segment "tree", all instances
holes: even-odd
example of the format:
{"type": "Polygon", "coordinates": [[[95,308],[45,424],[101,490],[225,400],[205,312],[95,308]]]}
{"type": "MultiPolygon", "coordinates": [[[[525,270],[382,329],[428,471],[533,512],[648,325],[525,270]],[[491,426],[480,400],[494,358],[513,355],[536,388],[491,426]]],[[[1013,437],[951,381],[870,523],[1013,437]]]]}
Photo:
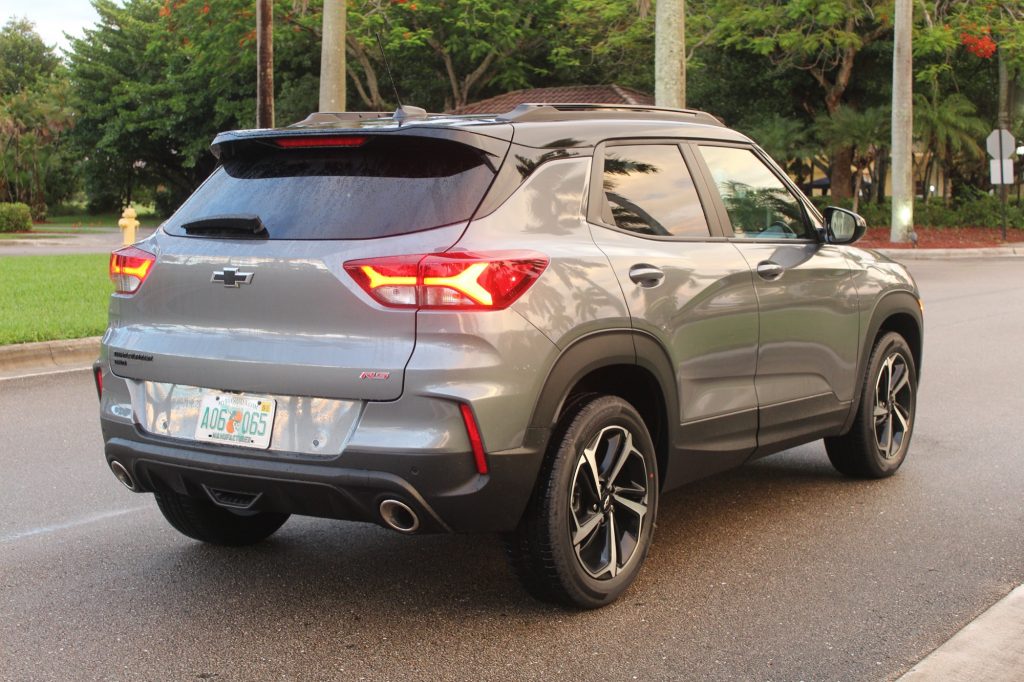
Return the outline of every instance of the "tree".
{"type": "MultiPolygon", "coordinates": [[[[778,67],[802,70],[808,73],[818,85],[820,100],[829,115],[839,111],[856,72],[857,56],[868,46],[889,34],[891,30],[888,13],[892,0],[722,0],[713,6],[716,38],[723,44],[764,56],[778,67]]],[[[853,148],[838,148],[832,158],[831,191],[835,199],[849,198],[851,194],[851,168],[853,164],[853,148]]]]}
{"type": "MultiPolygon", "coordinates": [[[[121,5],[110,0],[93,0],[100,21],[72,43],[69,58],[73,103],[78,113],[75,140],[85,163],[86,190],[95,208],[110,208],[129,199],[136,186],[158,187],[158,208],[165,213],[173,209],[210,173],[216,163],[208,146],[218,131],[255,126],[253,101],[256,86],[255,6],[247,0],[175,0],[128,0],[121,5]]],[[[292,122],[317,109],[318,45],[308,29],[320,16],[300,16],[288,0],[275,0],[274,8],[277,114],[283,122],[292,122]]]]}
{"type": "Polygon", "coordinates": [[[66,198],[75,187],[74,166],[67,148],[67,134],[73,124],[73,116],[67,101],[68,89],[66,76],[52,48],[46,46],[29,21],[11,19],[0,32],[0,201],[19,201],[29,205],[34,219],[41,220],[46,216],[48,205],[66,198]]]}
{"type": "Polygon", "coordinates": [[[36,32],[32,23],[25,19],[10,18],[0,31],[0,97],[16,93],[32,86],[41,78],[49,77],[55,73],[61,62],[51,47],[47,46],[36,32]]]}
{"type": "MultiPolygon", "coordinates": [[[[981,119],[976,116],[976,106],[961,93],[955,93],[941,97],[936,89],[930,97],[918,92],[914,98],[914,135],[923,151],[919,165],[920,175],[926,188],[930,186],[935,165],[945,170],[942,195],[948,204],[951,195],[949,188],[949,173],[956,155],[961,154],[976,158],[984,158],[985,153],[979,143],[989,131],[989,126],[981,119]]],[[[925,197],[926,203],[931,195],[926,189],[925,197]]]]}
{"type": "Polygon", "coordinates": [[[850,159],[854,168],[853,211],[858,211],[864,172],[878,159],[880,149],[884,148],[890,134],[890,112],[888,107],[875,107],[860,111],[844,106],[829,114],[824,114],[819,117],[815,125],[817,135],[824,148],[835,150],[850,150],[850,159]]]}

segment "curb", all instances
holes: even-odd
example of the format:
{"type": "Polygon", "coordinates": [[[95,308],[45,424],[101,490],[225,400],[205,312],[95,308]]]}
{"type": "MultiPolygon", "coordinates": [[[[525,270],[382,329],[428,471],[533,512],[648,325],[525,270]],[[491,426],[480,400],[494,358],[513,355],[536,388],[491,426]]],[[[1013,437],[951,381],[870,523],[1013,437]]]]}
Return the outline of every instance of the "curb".
{"type": "Polygon", "coordinates": [[[923,659],[900,678],[897,682],[973,682],[977,680],[992,682],[1015,682],[1020,681],[1024,662],[1024,584],[1015,589],[923,659]]]}
{"type": "Polygon", "coordinates": [[[99,355],[100,336],[81,339],[61,340],[0,346],[0,377],[10,377],[24,374],[73,369],[90,365],[99,355]]]}
{"type": "Polygon", "coordinates": [[[897,261],[906,260],[926,260],[1004,257],[1024,257],[1024,244],[994,247],[974,248],[919,249],[915,248],[899,249],[876,248],[870,249],[897,261]]]}

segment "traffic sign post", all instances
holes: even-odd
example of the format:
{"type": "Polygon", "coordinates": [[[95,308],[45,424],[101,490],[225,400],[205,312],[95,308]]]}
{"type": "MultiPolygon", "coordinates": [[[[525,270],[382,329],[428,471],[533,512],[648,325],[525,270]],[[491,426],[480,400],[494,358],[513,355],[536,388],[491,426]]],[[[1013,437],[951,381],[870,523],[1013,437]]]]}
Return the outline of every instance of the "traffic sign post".
{"type": "Polygon", "coordinates": [[[1013,161],[1010,157],[1016,151],[1016,142],[1013,136],[1007,129],[997,129],[992,131],[986,140],[986,147],[988,154],[994,158],[990,163],[990,180],[993,185],[999,185],[1002,205],[1002,240],[1006,242],[1006,219],[1007,185],[1013,181],[1014,175],[1013,161]]]}

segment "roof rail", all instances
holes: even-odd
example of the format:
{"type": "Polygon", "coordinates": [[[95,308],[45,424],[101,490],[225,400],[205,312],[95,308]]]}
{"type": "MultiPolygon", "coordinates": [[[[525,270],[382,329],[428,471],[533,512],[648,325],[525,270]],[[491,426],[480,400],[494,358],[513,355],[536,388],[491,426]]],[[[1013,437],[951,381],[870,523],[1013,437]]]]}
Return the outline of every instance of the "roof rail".
{"type": "Polygon", "coordinates": [[[679,121],[718,126],[724,126],[723,122],[711,114],[699,110],[679,109],[639,105],[579,103],[526,103],[518,105],[515,109],[497,116],[498,120],[509,122],[558,121],[565,120],[620,118],[624,117],[679,121]]]}

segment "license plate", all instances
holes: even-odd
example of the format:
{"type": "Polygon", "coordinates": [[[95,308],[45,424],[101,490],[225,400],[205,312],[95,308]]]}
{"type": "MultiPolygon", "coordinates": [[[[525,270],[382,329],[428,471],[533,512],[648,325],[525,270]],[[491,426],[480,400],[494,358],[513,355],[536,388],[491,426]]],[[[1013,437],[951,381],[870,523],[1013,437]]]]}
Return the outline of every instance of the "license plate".
{"type": "Polygon", "coordinates": [[[270,444],[276,407],[276,400],[263,396],[244,396],[236,394],[207,391],[202,396],[194,438],[199,441],[220,443],[258,449],[267,449],[270,444]]]}

